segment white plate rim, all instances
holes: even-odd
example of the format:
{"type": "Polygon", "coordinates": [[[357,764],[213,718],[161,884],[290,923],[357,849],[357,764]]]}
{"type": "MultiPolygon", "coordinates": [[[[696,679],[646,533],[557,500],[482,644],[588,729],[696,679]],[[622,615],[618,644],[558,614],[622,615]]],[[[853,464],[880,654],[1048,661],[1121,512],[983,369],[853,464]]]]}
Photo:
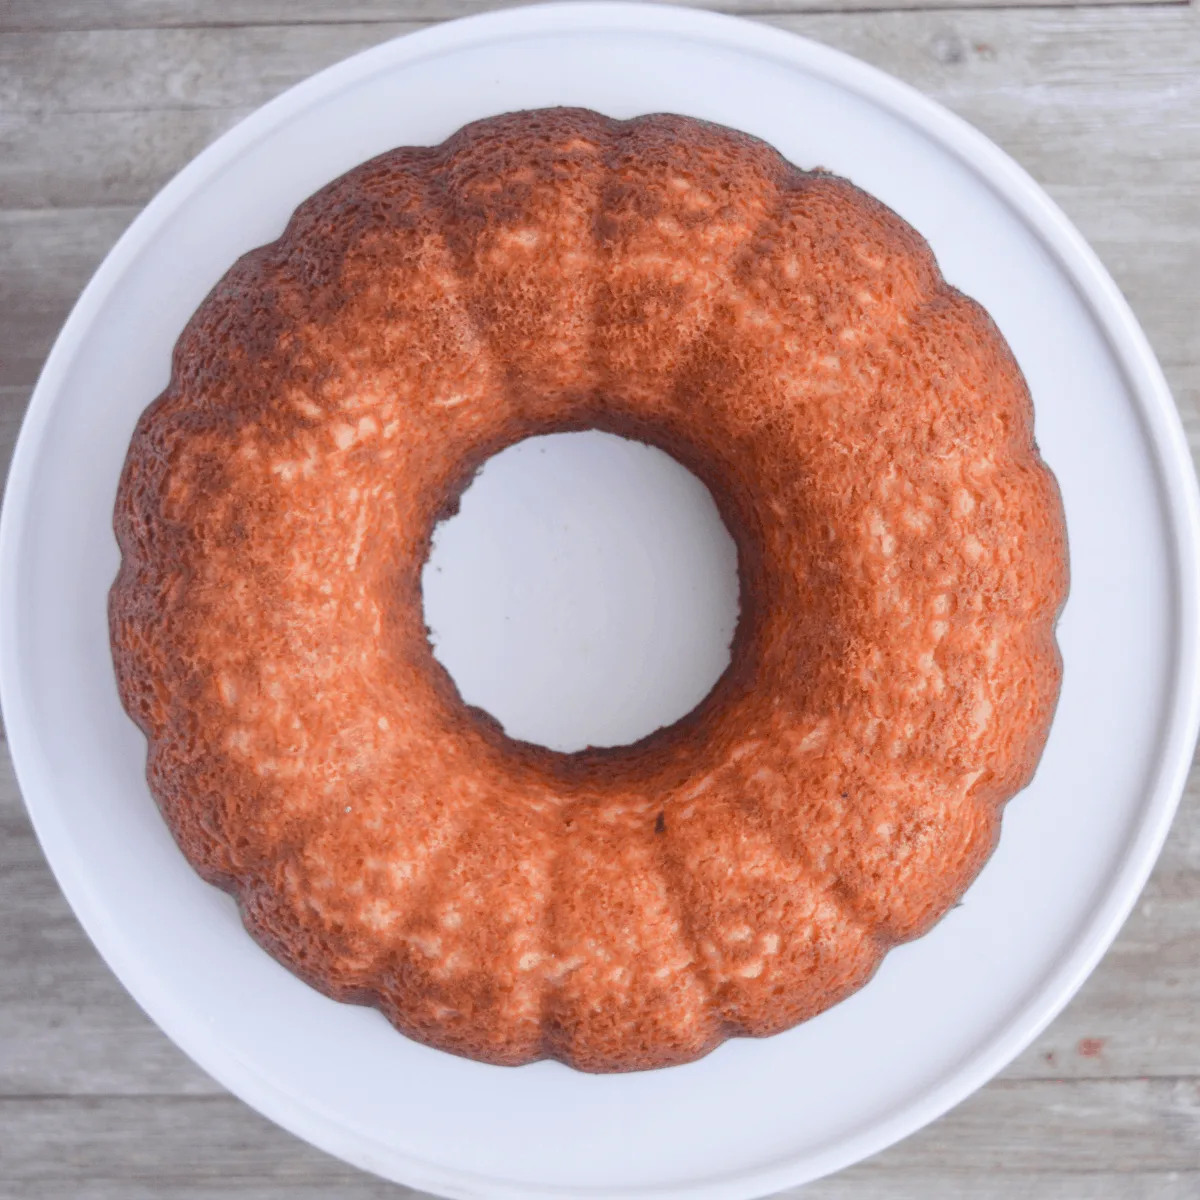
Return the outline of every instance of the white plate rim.
{"type": "Polygon", "coordinates": [[[648,4],[582,2],[539,5],[479,14],[417,31],[361,52],[301,82],[250,115],[202,152],[165,186],[124,232],[81,294],[52,349],[34,390],[15,448],[0,516],[0,700],[16,775],[40,844],[73,911],[111,969],[156,1024],[209,1074],[254,1108],[299,1137],[355,1165],[407,1184],[453,1197],[570,1197],[607,1195],[726,1199],[764,1194],[822,1177],[880,1151],[935,1119],[983,1085],[1027,1046],[1062,1010],[1100,960],[1129,914],[1161,850],[1186,782],[1200,719],[1200,495],[1181,422],[1159,364],[1135,317],[1101,262],[1060,209],[1019,165],[973,127],[915,89],[856,59],[788,31],[713,12],[648,4]],[[56,396],[74,352],[126,268],[191,192],[278,125],[365,76],[449,51],[521,34],[587,31],[656,33],[716,43],[768,58],[837,83],[907,120],[980,174],[1024,220],[1087,302],[1128,382],[1156,462],[1170,529],[1177,647],[1171,703],[1160,739],[1159,758],[1137,832],[1070,954],[974,1056],[892,1116],[816,1155],[768,1164],[730,1176],[655,1188],[604,1189],[528,1185],[447,1169],[390,1150],[386,1155],[331,1117],[273,1087],[249,1062],[207,1039],[202,1023],[184,1019],[138,965],[138,958],[86,882],[44,779],[44,755],[22,691],[20,629],[16,619],[16,574],[35,466],[56,396]]]}

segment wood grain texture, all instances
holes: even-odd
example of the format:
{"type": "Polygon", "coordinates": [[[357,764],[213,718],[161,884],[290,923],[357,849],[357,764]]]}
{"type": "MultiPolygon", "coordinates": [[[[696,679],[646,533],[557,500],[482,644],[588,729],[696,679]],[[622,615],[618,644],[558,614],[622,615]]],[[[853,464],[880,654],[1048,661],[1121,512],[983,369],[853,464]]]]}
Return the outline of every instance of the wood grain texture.
{"type": "MultiPolygon", "coordinates": [[[[385,22],[403,19],[442,20],[513,6],[508,0],[498,3],[487,0],[319,0],[141,0],[57,0],[10,0],[0,8],[0,32],[53,29],[84,30],[115,28],[165,28],[238,27],[281,24],[331,24],[353,22],[385,22]]],[[[699,0],[689,6],[752,16],[773,13],[863,11],[966,8],[1061,7],[1094,7],[1100,5],[1166,5],[1187,0],[699,0]]]]}
{"type": "MultiPolygon", "coordinates": [[[[1200,1180],[1200,1088],[1195,1080],[1081,1082],[1072,1088],[1072,1103],[1065,1105],[1060,1084],[1000,1081],[981,1091],[938,1122],[878,1158],[813,1187],[786,1193],[808,1200],[845,1196],[1012,1197],[1017,1182],[1026,1196],[1031,1181],[1045,1180],[1043,1195],[1075,1199],[1086,1194],[1127,1198],[1153,1194],[1196,1197],[1180,1186],[1200,1180]],[[1173,1185],[1174,1191],[1144,1192],[1133,1188],[1144,1182],[1173,1185]],[[1102,1143],[1095,1125],[1095,1113],[1104,1112],[1107,1122],[1102,1143]]],[[[294,1140],[228,1096],[162,1098],[145,1096],[104,1099],[60,1097],[36,1103],[0,1099],[0,1122],[11,1145],[5,1162],[7,1196],[50,1197],[242,1197],[334,1195],[352,1197],[423,1195],[408,1189],[387,1187],[294,1140]]]]}
{"type": "MultiPolygon", "coordinates": [[[[28,387],[8,387],[0,386],[0,490],[6,482],[12,453],[19,431],[21,423],[32,389],[28,387]]],[[[5,319],[0,314],[0,320],[5,319]]]]}
{"type": "MultiPolygon", "coordinates": [[[[97,3],[0,0],[0,468],[5,470],[32,384],[60,324],[97,263],[151,195],[207,143],[264,100],[323,66],[430,19],[483,7],[470,0],[238,0],[207,6],[182,0],[103,0],[97,3]]],[[[1200,12],[1185,6],[816,13],[797,10],[863,7],[863,3],[756,3],[769,20],[872,61],[949,105],[1015,155],[1067,210],[1111,270],[1149,333],[1175,392],[1194,455],[1200,451],[1200,12]]],[[[111,976],[69,912],[37,847],[4,753],[0,757],[0,1199],[398,1197],[416,1194],[357,1173],[284,1134],[229,1097],[154,1028],[111,976]]],[[[925,1131],[868,1162],[803,1191],[803,1200],[1009,1200],[1196,1200],[1200,1185],[1200,778],[1196,769],[1162,860],[1121,937],[1068,1010],[997,1081],[925,1131]]]]}

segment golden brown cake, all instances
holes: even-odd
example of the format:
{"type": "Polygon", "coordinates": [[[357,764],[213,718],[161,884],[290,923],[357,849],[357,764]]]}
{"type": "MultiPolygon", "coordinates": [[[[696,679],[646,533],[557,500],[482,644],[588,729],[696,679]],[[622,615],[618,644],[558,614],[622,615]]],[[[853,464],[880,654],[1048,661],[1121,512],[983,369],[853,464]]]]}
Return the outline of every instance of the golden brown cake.
{"type": "Polygon", "coordinates": [[[396,149],[346,174],[301,205],[280,239],[238,260],[201,306],[177,343],[171,384],[139,421],[120,484],[114,519],[123,559],[110,604],[112,649],[123,703],[149,739],[149,785],[182,850],[201,876],[237,897],[249,933],[300,977],[332,998],[375,1006],[412,1039],[495,1064],[554,1058],[591,1072],[656,1067],[696,1059],[730,1036],[773,1034],[817,1014],[864,984],[889,947],[927,931],[960,897],[997,843],[1002,804],[1029,781],[1048,733],[1061,675],[1053,628],[1067,587],[1065,534],[1057,488],[1033,444],[1031,401],[1016,362],[986,312],[944,283],[925,241],[891,211],[841,178],[798,170],[762,142],[676,115],[617,122],[584,110],[547,110],[479,121],[435,148],[396,149]],[[691,715],[629,747],[564,754],[514,741],[460,698],[427,642],[420,581],[433,529],[489,455],[534,433],[601,428],[662,447],[707,483],[738,546],[742,609],[728,671],[691,715]]]}

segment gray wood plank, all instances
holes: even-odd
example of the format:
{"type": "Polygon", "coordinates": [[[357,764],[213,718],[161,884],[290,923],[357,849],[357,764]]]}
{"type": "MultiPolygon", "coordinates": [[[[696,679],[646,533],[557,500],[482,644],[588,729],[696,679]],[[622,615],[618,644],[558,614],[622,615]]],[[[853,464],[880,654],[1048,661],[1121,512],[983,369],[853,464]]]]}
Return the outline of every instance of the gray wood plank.
{"type": "Polygon", "coordinates": [[[1053,1171],[1086,1174],[1099,1169],[1123,1173],[1200,1170],[1200,1080],[1138,1080],[1036,1081],[996,1081],[931,1126],[887,1151],[888,1167],[894,1171],[943,1169],[948,1172],[1053,1171]]]}
{"type": "Polygon", "coordinates": [[[891,1200],[1013,1200],[1018,1195],[1024,1200],[1194,1200],[1200,1193],[1200,1174],[1193,1172],[1154,1172],[1119,1174],[1103,1173],[1033,1172],[986,1174],[966,1169],[950,1170],[937,1168],[920,1172],[895,1170],[887,1153],[875,1160],[804,1188],[779,1194],[777,1200],[891,1200]]]}
{"type": "MultiPolygon", "coordinates": [[[[883,1167],[856,1168],[802,1188],[779,1193],[771,1200],[1012,1200],[1018,1190],[1023,1200],[1195,1200],[1200,1193],[1200,1173],[1167,1172],[1112,1175],[1041,1172],[991,1178],[968,1172],[900,1173],[883,1167]]],[[[346,1170],[343,1174],[291,1181],[286,1185],[240,1180],[230,1183],[191,1179],[124,1177],[120,1179],[61,1184],[40,1180],[0,1185],[0,1200],[285,1200],[438,1200],[430,1194],[394,1185],[346,1170]]]]}
{"type": "Polygon", "coordinates": [[[175,173],[215,139],[253,109],[248,107],[67,113],[48,111],[13,112],[0,109],[0,207],[30,210],[65,207],[142,206],[175,173]]]}
{"type": "MultiPolygon", "coordinates": [[[[226,0],[218,5],[194,0],[108,0],[100,5],[91,0],[58,0],[57,4],[38,0],[9,0],[0,10],[0,31],[53,30],[86,30],[111,28],[247,26],[273,24],[325,24],[347,22],[381,22],[411,18],[437,20],[459,17],[512,5],[520,0],[349,0],[226,0]]],[[[850,11],[854,10],[1043,7],[1092,7],[1100,5],[1162,5],[1183,3],[1187,0],[688,0],[689,6],[746,15],[800,11],[850,11]]]]}
{"type": "MultiPolygon", "coordinates": [[[[1151,1080],[999,1083],[977,1094],[937,1123],[832,1181],[791,1195],[813,1198],[847,1196],[1010,1197],[1018,1186],[1024,1195],[1069,1197],[1194,1196],[1182,1187],[1200,1180],[1200,1082],[1151,1080]],[[1149,1183],[1156,1191],[1135,1190],[1139,1181],[1149,1183]]],[[[0,1125],[7,1134],[0,1172],[0,1195],[93,1197],[312,1196],[330,1193],[354,1197],[420,1195],[405,1189],[390,1189],[299,1142],[228,1097],[87,1099],[56,1097],[33,1102],[0,1099],[0,1125]]]]}
{"type": "Polygon", "coordinates": [[[257,107],[295,81],[371,45],[422,26],[416,21],[379,24],[293,25],[42,33],[8,33],[0,41],[0,110],[7,112],[88,112],[156,108],[165,110],[241,106],[257,107]]]}
{"type": "Polygon", "coordinates": [[[40,1199],[47,1197],[147,1200],[206,1197],[317,1197],[389,1198],[422,1195],[363,1174],[290,1136],[233,1099],[224,1096],[188,1099],[155,1097],[86,1099],[53,1098],[34,1102],[0,1100],[0,1127],[5,1134],[0,1153],[0,1197],[40,1199]]]}
{"type": "MultiPolygon", "coordinates": [[[[10,462],[26,406],[32,389],[24,386],[12,387],[0,387],[0,493],[6,483],[10,462]]],[[[4,739],[0,732],[0,742],[4,739]]]]}
{"type": "Polygon", "coordinates": [[[1172,388],[1192,454],[1194,463],[1200,463],[1200,362],[1182,362],[1171,366],[1168,378],[1172,388]]]}
{"type": "MultiPolygon", "coordinates": [[[[779,1193],[772,1200],[1011,1200],[1018,1191],[1023,1200],[1195,1200],[1200,1193],[1200,1173],[1167,1172],[1112,1175],[1041,1172],[991,1178],[967,1171],[922,1173],[889,1171],[884,1157],[880,1167],[856,1168],[802,1188],[779,1193]]],[[[429,1194],[390,1184],[346,1169],[342,1174],[290,1181],[285,1186],[239,1179],[231,1183],[189,1178],[179,1181],[169,1176],[147,1179],[138,1176],[63,1184],[41,1180],[7,1184],[0,1180],[0,1200],[285,1200],[438,1200],[429,1194]]]]}
{"type": "Polygon", "coordinates": [[[0,387],[31,386],[75,300],[103,258],[139,210],[133,206],[89,209],[33,210],[0,212],[0,367],[0,387]]]}
{"type": "MultiPolygon", "coordinates": [[[[1063,118],[1089,123],[1089,116],[1119,103],[1149,132],[1170,139],[1172,130],[1153,120],[1153,103],[1194,103],[1197,19],[1192,5],[1105,8],[945,11],[787,14],[764,17],[770,23],[845,49],[911,81],[954,106],[955,98],[1045,105],[1033,118],[1051,129],[1063,118]],[[1179,86],[1173,93],[1166,85],[1172,78],[1179,86]]],[[[355,52],[420,27],[424,22],[411,19],[381,23],[183,28],[9,33],[0,40],[0,111],[46,113],[258,106],[292,83],[355,52]]],[[[1063,166],[1085,159],[1086,149],[1079,146],[1063,166]]]]}

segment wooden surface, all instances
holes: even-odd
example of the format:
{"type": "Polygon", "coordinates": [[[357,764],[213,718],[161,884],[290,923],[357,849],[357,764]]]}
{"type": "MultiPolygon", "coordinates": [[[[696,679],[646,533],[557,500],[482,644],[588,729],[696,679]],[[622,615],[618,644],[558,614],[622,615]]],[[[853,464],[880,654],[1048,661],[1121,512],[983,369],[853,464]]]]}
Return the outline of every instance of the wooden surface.
{"type": "MultiPolygon", "coordinates": [[[[489,7],[487,0],[89,0],[0,0],[0,462],[6,465],[28,395],[51,341],[90,272],[152,193],[214,137],[281,89],[348,54],[436,19],[489,7]]],[[[973,122],[1023,163],[1073,217],[1124,289],[1164,364],[1194,448],[1200,450],[1200,12],[1188,4],[1074,5],[946,0],[748,0],[741,10],[846,50],[914,84],[973,122]]],[[[352,1200],[415,1194],[360,1174],[301,1144],[247,1110],[190,1063],[148,1022],[104,967],[61,899],[29,828],[5,755],[0,764],[0,1197],[45,1200],[319,1197],[352,1200]]],[[[1200,1195],[1200,771],[1196,771],[1162,859],[1134,915],[1101,966],[1066,1012],[1000,1078],[930,1128],[866,1163],[804,1191],[805,1200],[1141,1200],[1196,1200],[1200,1195]]]]}

